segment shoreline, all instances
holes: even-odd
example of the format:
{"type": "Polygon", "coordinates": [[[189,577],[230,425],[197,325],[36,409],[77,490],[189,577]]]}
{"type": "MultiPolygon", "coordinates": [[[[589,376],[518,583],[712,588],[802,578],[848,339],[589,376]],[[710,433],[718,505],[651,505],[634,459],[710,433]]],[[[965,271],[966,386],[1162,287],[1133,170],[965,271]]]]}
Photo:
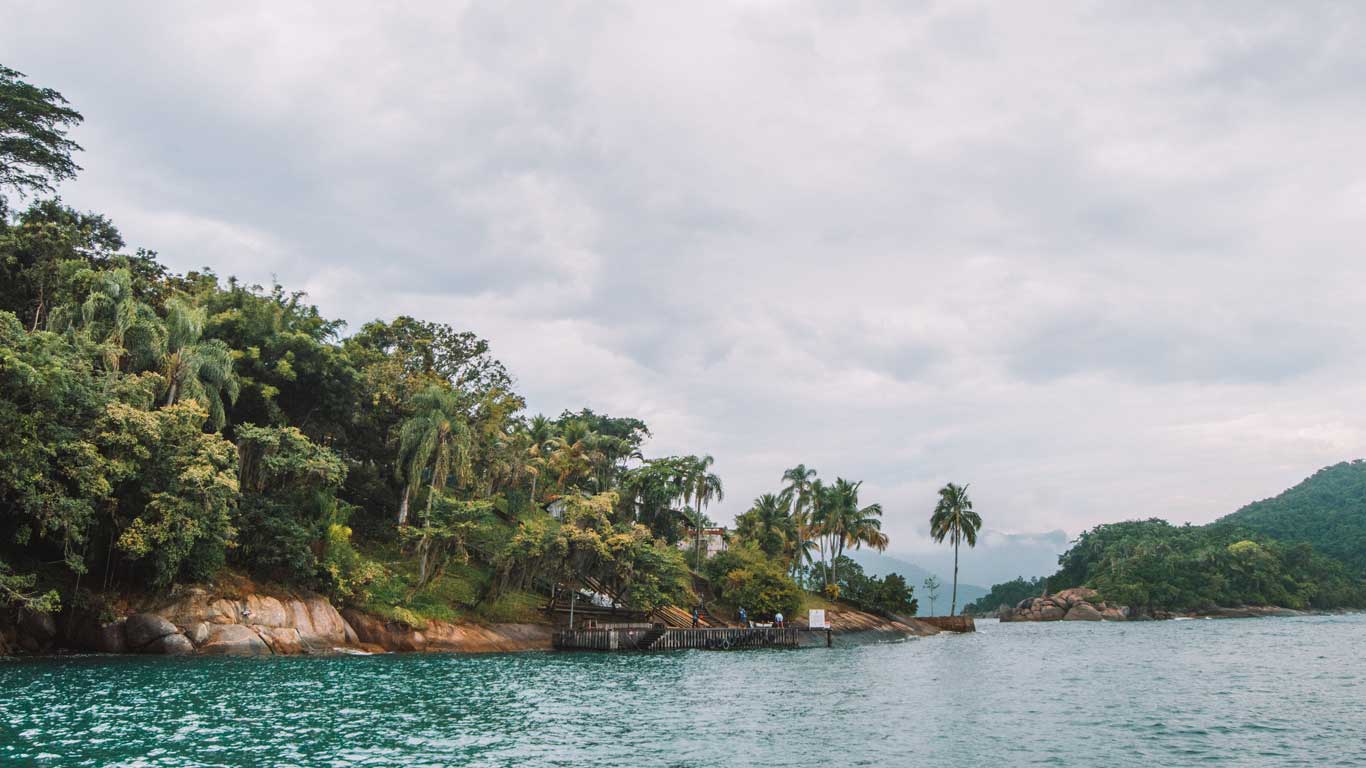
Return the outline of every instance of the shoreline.
{"type": "MultiPolygon", "coordinates": [[[[148,598],[131,602],[123,616],[104,619],[76,610],[54,616],[22,611],[0,620],[0,656],[39,657],[75,654],[195,656],[272,656],[410,653],[454,653],[467,654],[552,651],[555,626],[551,621],[489,623],[429,621],[422,628],[386,619],[348,606],[338,609],[325,596],[314,594],[251,594],[227,597],[196,586],[172,597],[148,598]]],[[[940,629],[923,620],[909,617],[885,618],[850,609],[830,614],[834,645],[892,642],[938,634],[940,629]]],[[[792,624],[805,627],[804,620],[792,624]]]]}

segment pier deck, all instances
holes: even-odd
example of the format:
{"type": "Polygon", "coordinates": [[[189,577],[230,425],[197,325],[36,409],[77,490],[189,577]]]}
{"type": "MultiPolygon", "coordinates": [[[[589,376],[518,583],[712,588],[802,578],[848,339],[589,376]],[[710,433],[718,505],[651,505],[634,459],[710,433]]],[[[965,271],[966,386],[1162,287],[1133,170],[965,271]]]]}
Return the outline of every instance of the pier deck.
{"type": "Polygon", "coordinates": [[[671,650],[690,649],[724,650],[743,648],[795,648],[803,645],[799,634],[805,630],[795,627],[670,628],[662,624],[649,625],[630,624],[589,629],[566,630],[555,633],[553,637],[554,648],[562,650],[671,650]]]}

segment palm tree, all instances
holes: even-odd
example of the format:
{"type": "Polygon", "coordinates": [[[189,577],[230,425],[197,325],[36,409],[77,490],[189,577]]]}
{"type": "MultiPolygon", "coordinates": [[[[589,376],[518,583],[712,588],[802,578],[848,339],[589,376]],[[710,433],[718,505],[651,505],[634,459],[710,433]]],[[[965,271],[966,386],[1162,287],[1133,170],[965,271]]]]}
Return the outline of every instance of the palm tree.
{"type": "Polygon", "coordinates": [[[400,434],[398,467],[405,484],[398,517],[399,526],[407,525],[409,503],[430,466],[430,488],[425,517],[429,517],[437,495],[445,486],[452,469],[460,481],[469,479],[473,441],[459,394],[447,386],[432,384],[414,396],[412,402],[414,413],[404,422],[400,434]]]}
{"type": "Polygon", "coordinates": [[[818,484],[816,469],[807,469],[804,464],[800,464],[783,472],[782,480],[786,482],[784,493],[788,495],[792,504],[792,516],[796,533],[793,543],[792,567],[794,576],[802,560],[811,563],[811,551],[815,546],[813,539],[815,534],[812,523],[814,500],[813,485],[818,484]]]}
{"type": "Polygon", "coordinates": [[[960,542],[966,541],[969,547],[974,547],[978,531],[982,523],[980,516],[973,511],[973,504],[967,493],[968,485],[959,486],[951,482],[939,490],[939,499],[934,509],[931,520],[931,536],[937,542],[942,543],[946,537],[950,539],[954,547],[954,573],[950,615],[956,615],[956,590],[958,574],[958,552],[960,542]]]}
{"type": "Polygon", "coordinates": [[[721,501],[725,497],[721,480],[716,474],[709,471],[715,460],[709,455],[701,457],[689,457],[684,466],[684,502],[690,501],[696,504],[694,519],[696,534],[697,563],[702,563],[702,530],[707,521],[702,509],[713,501],[721,501]]]}
{"type": "Polygon", "coordinates": [[[829,492],[829,507],[825,515],[825,524],[832,541],[832,580],[837,579],[837,561],[848,545],[859,550],[864,544],[884,552],[888,543],[888,537],[880,531],[883,511],[880,505],[875,503],[864,507],[859,507],[859,490],[863,481],[851,482],[838,477],[829,492]]]}
{"type": "Polygon", "coordinates": [[[160,357],[165,340],[165,329],[151,307],[137,299],[133,290],[131,274],[124,267],[105,271],[84,270],[84,274],[90,281],[90,289],[83,303],[56,307],[48,316],[49,330],[60,332],[81,330],[101,342],[104,367],[111,376],[120,370],[122,358],[131,353],[136,364],[153,363],[160,357]]]}
{"type": "Polygon", "coordinates": [[[549,452],[547,459],[561,489],[594,479],[593,470],[602,460],[602,454],[594,445],[595,434],[581,422],[572,421],[565,424],[560,434],[550,438],[545,447],[549,452]]]}
{"type": "Polygon", "coordinates": [[[786,493],[778,494],[767,493],[755,499],[751,509],[737,517],[737,534],[746,539],[753,541],[765,552],[770,555],[779,555],[796,537],[795,524],[789,511],[790,501],[786,493]]]}
{"type": "Polygon", "coordinates": [[[230,403],[235,403],[239,390],[238,381],[234,373],[232,351],[220,340],[214,339],[206,342],[201,340],[207,318],[204,308],[180,299],[169,299],[167,303],[167,324],[166,353],[162,363],[163,374],[167,382],[166,406],[170,406],[186,396],[204,403],[209,407],[212,428],[219,429],[225,422],[224,393],[230,403]]]}

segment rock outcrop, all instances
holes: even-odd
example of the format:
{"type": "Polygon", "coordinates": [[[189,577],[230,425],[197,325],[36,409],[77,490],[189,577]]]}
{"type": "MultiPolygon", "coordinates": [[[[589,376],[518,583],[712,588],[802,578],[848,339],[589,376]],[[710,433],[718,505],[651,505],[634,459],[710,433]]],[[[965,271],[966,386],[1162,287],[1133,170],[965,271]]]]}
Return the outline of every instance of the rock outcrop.
{"type": "Polygon", "coordinates": [[[387,651],[404,652],[435,651],[466,652],[497,652],[551,649],[553,629],[549,626],[537,624],[502,624],[487,626],[460,624],[433,621],[421,628],[415,628],[401,622],[391,621],[350,609],[344,609],[343,615],[362,643],[387,651]]]}
{"type": "Polygon", "coordinates": [[[1013,608],[1005,608],[997,614],[1002,622],[1019,621],[1120,621],[1129,619],[1131,612],[1127,607],[1110,605],[1099,599],[1099,594],[1093,589],[1079,587],[1040,597],[1026,598],[1013,608]]]}

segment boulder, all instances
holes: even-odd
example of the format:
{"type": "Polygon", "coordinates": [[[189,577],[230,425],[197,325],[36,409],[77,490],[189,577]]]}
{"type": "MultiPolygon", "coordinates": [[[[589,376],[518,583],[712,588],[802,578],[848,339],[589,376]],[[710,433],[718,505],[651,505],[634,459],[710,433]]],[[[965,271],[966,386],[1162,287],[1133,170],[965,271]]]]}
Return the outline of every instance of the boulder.
{"type": "Polygon", "coordinates": [[[204,644],[208,639],[211,631],[210,624],[204,621],[200,621],[192,625],[186,629],[186,635],[194,645],[198,646],[204,644]]]}
{"type": "Polygon", "coordinates": [[[426,646],[426,638],[423,633],[401,622],[387,621],[374,616],[347,608],[343,615],[354,629],[359,639],[363,643],[382,646],[385,650],[407,652],[424,650],[426,646]]]}
{"type": "Polygon", "coordinates": [[[121,619],[113,622],[103,623],[93,616],[87,616],[76,625],[73,640],[77,648],[86,651],[104,653],[124,653],[128,650],[124,630],[125,621],[121,619]]]}
{"type": "Polygon", "coordinates": [[[184,655],[193,653],[195,649],[190,640],[182,634],[177,633],[164,636],[154,641],[143,649],[144,653],[167,655],[184,655]]]}
{"type": "Polygon", "coordinates": [[[1102,617],[1108,621],[1121,621],[1126,620],[1125,610],[1119,607],[1108,607],[1102,611],[1102,617]]]}
{"type": "Polygon", "coordinates": [[[1035,620],[1042,621],[1055,621],[1064,618],[1066,612],[1062,608],[1052,604],[1047,604],[1044,608],[1039,611],[1035,620]]]}
{"type": "Polygon", "coordinates": [[[1067,621],[1098,621],[1102,620],[1102,614],[1093,606],[1089,603],[1085,602],[1078,602],[1069,609],[1063,619],[1067,621]]]}
{"type": "Polygon", "coordinates": [[[266,627],[260,629],[261,638],[267,643],[273,653],[279,655],[292,655],[304,653],[308,650],[302,638],[298,629],[291,627],[266,627]]]}
{"type": "Polygon", "coordinates": [[[271,649],[263,639],[251,628],[240,624],[220,624],[211,626],[208,638],[199,648],[201,653],[213,655],[239,655],[250,656],[271,654],[271,649]]]}
{"type": "Polygon", "coordinates": [[[124,627],[124,633],[128,648],[135,650],[141,650],[157,640],[165,636],[178,633],[177,627],[169,620],[156,614],[140,613],[128,618],[124,627]]]}
{"type": "Polygon", "coordinates": [[[274,627],[281,627],[290,626],[285,608],[279,599],[273,597],[252,594],[247,596],[240,614],[242,623],[274,627]]]}
{"type": "Polygon", "coordinates": [[[1052,596],[1055,602],[1059,605],[1068,608],[1070,608],[1080,603],[1094,603],[1098,601],[1099,594],[1096,590],[1084,587],[1077,587],[1060,591],[1052,596]]]}

